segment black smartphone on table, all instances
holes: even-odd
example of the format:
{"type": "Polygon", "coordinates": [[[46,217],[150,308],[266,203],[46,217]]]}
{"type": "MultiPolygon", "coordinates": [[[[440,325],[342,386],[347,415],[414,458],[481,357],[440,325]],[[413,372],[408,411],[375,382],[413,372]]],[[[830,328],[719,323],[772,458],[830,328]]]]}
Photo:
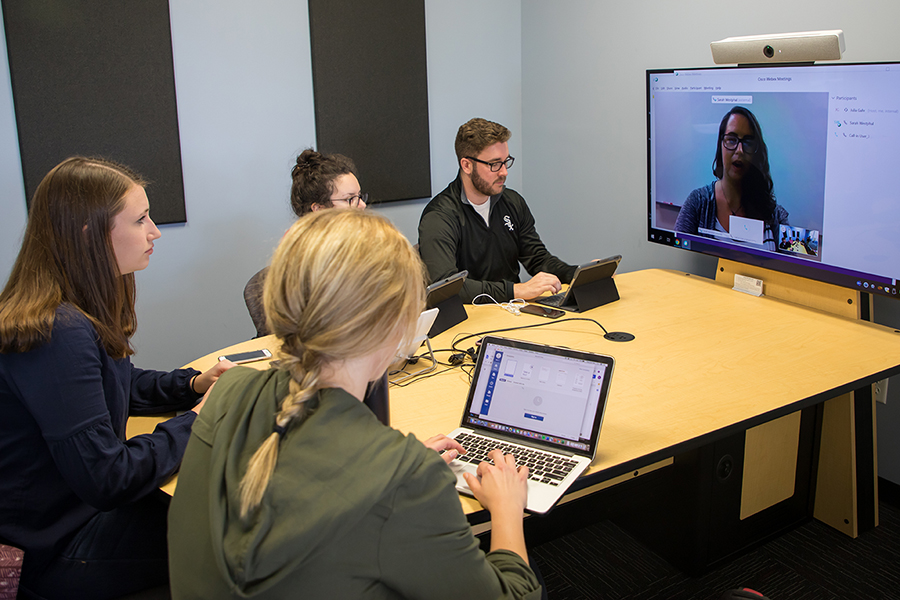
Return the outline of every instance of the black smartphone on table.
{"type": "Polygon", "coordinates": [[[526,304],[525,306],[520,308],[520,312],[551,318],[557,318],[564,315],[565,311],[556,309],[549,307],[532,304],[526,304]]]}

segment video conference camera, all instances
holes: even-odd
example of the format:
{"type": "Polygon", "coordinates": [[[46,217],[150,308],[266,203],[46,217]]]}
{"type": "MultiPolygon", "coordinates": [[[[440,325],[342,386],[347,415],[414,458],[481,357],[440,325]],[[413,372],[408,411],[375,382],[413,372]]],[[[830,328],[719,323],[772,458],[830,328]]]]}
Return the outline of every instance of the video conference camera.
{"type": "Polygon", "coordinates": [[[759,64],[780,62],[801,63],[825,60],[840,60],[845,47],[843,30],[817,31],[736,37],[732,37],[710,43],[713,59],[716,64],[759,64]]]}

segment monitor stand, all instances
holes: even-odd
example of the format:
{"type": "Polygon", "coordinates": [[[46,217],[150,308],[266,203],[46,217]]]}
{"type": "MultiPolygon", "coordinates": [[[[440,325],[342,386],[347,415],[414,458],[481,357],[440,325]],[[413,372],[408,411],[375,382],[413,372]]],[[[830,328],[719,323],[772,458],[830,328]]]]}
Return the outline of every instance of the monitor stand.
{"type": "MultiPolygon", "coordinates": [[[[830,400],[823,405],[814,512],[815,518],[854,538],[878,524],[878,502],[874,396],[869,385],[830,400]]],[[[741,503],[741,518],[757,513],[793,495],[793,476],[782,471],[795,468],[796,462],[783,455],[773,455],[772,444],[791,446],[795,458],[799,439],[799,419],[796,413],[748,430],[745,443],[745,464],[752,460],[754,468],[744,470],[741,503]],[[771,486],[773,479],[780,479],[786,483],[782,486],[771,486]],[[767,490],[763,497],[757,492],[767,490]]],[[[872,296],[858,291],[719,258],[715,278],[717,283],[733,287],[735,273],[764,280],[763,296],[797,304],[851,319],[872,320],[872,296]]]]}

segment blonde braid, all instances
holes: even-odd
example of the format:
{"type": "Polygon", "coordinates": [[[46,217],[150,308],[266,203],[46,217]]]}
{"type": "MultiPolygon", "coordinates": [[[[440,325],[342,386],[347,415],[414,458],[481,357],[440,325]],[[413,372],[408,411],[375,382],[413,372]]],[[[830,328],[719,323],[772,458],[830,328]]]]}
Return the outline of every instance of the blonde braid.
{"type": "Polygon", "coordinates": [[[289,393],[282,402],[280,411],[275,415],[275,427],[280,428],[282,432],[274,431],[264,441],[250,459],[247,470],[240,484],[241,518],[245,518],[260,505],[277,463],[279,443],[284,431],[296,418],[302,422],[316,407],[310,405],[310,401],[316,398],[320,383],[321,361],[316,359],[309,350],[283,347],[279,354],[278,367],[290,372],[289,393]],[[291,350],[300,351],[302,359],[291,353],[291,350]]]}
{"type": "Polygon", "coordinates": [[[277,367],[290,373],[289,392],[274,417],[273,430],[253,455],[240,485],[241,517],[247,517],[261,504],[278,460],[280,439],[291,424],[306,419],[314,409],[318,391],[323,385],[323,370],[343,360],[381,350],[387,339],[393,339],[395,332],[410,335],[424,304],[424,266],[408,241],[383,217],[354,210],[328,210],[311,213],[300,218],[286,233],[275,252],[265,283],[263,301],[269,329],[283,342],[277,367]]]}

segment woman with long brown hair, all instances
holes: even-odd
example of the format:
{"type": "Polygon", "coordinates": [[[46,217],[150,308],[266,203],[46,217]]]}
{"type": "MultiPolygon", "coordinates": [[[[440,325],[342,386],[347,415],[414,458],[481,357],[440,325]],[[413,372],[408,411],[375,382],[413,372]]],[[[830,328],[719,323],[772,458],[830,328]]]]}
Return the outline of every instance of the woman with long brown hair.
{"type": "Polygon", "coordinates": [[[44,598],[111,598],[167,582],[165,531],[167,505],[157,487],[178,468],[202,396],[231,363],[222,363],[204,373],[189,369],[163,372],[139,370],[132,365],[130,339],[136,327],[134,272],[146,268],[160,233],[150,217],[144,180],[128,168],[102,159],[71,157],[53,168],[40,183],[32,201],[22,247],[0,298],[0,469],[0,540],[25,549],[21,587],[44,598]],[[177,411],[188,411],[159,425],[154,433],[125,440],[125,426],[129,415],[177,411]]]}
{"type": "Polygon", "coordinates": [[[491,552],[483,554],[462,511],[453,473],[445,463],[464,451],[458,442],[441,435],[422,442],[383,425],[362,403],[369,382],[382,376],[403,339],[411,336],[424,305],[424,268],[414,248],[385,218],[361,211],[325,210],[301,217],[287,232],[275,252],[265,286],[264,301],[269,325],[282,344],[276,367],[265,371],[238,367],[223,375],[195,424],[168,517],[172,598],[467,598],[540,598],[540,587],[527,561],[522,519],[526,496],[527,467],[517,467],[514,458],[496,451],[467,482],[492,518],[491,552]]]}
{"type": "Polygon", "coordinates": [[[714,232],[721,234],[730,234],[730,216],[753,219],[763,222],[763,246],[768,250],[775,251],[779,242],[780,225],[789,225],[789,215],[787,210],[776,202],[768,155],[768,147],[762,135],[762,129],[755,115],[748,109],[742,106],[734,106],[722,118],[719,125],[716,151],[712,167],[713,174],[716,178],[711,184],[692,190],[679,212],[674,228],[676,232],[698,235],[715,236],[714,232]]]}

